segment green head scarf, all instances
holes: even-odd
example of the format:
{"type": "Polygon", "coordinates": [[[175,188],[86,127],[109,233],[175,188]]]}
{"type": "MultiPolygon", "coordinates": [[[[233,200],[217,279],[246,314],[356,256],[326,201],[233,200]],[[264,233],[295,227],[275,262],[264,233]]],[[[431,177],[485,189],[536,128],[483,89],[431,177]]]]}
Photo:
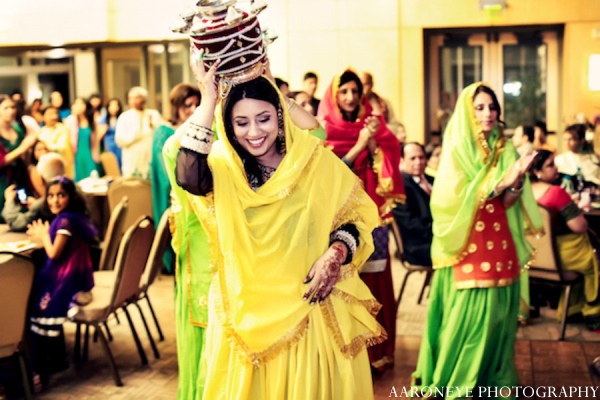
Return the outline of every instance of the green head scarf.
{"type": "MultiPolygon", "coordinates": [[[[494,193],[494,190],[502,180],[509,169],[519,158],[518,154],[513,144],[504,137],[501,125],[497,124],[487,141],[475,116],[474,95],[479,86],[488,86],[481,83],[474,83],[463,90],[459,97],[453,114],[444,133],[443,149],[437,175],[435,180],[430,204],[433,218],[432,260],[435,268],[441,268],[455,265],[464,258],[467,244],[477,212],[494,193]]],[[[543,234],[541,217],[526,176],[522,193],[516,204],[506,210],[508,222],[517,251],[518,258],[522,267],[530,260],[533,250],[525,238],[525,233],[543,234]]]]}

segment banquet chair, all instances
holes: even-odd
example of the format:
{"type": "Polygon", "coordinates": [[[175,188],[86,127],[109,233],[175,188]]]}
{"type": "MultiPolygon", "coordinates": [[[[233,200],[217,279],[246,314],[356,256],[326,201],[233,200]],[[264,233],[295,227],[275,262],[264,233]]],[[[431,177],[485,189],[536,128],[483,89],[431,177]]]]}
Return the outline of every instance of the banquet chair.
{"type": "Polygon", "coordinates": [[[408,279],[410,275],[416,272],[425,272],[425,279],[418,298],[417,304],[421,304],[425,290],[430,283],[434,271],[432,267],[430,266],[415,265],[410,263],[405,259],[404,252],[404,248],[401,233],[398,224],[393,218],[389,224],[393,236],[397,247],[396,257],[400,262],[402,266],[406,269],[406,273],[403,279],[399,292],[396,305],[398,309],[407,284],[408,279]]]}
{"type": "Polygon", "coordinates": [[[152,193],[150,181],[145,179],[130,177],[132,178],[120,178],[112,182],[107,192],[109,208],[111,213],[123,197],[127,197],[129,202],[129,209],[125,221],[124,228],[126,229],[139,219],[140,216],[153,216],[152,199],[152,193]]]}
{"type": "Polygon", "coordinates": [[[544,206],[539,206],[539,210],[542,218],[545,235],[527,235],[527,240],[536,249],[535,259],[529,263],[529,275],[530,283],[536,283],[549,284],[554,286],[558,286],[565,289],[565,301],[562,315],[560,325],[559,341],[564,340],[567,318],[567,313],[571,296],[572,287],[576,284],[583,282],[583,275],[579,272],[564,270],[561,266],[553,228],[551,213],[544,206]]]}
{"type": "MultiPolygon", "coordinates": [[[[169,227],[169,217],[171,210],[169,207],[163,214],[158,224],[155,236],[140,284],[140,291],[138,301],[145,298],[156,326],[159,336],[160,341],[164,341],[164,336],[149,298],[148,290],[156,278],[159,274],[163,267],[163,255],[171,240],[171,233],[169,227]]],[[[140,313],[142,312],[140,308],[140,313]]]]}
{"type": "MultiPolygon", "coordinates": [[[[149,217],[140,217],[125,233],[121,241],[118,251],[115,266],[115,279],[110,287],[101,287],[95,286],[92,290],[93,300],[87,305],[75,307],[69,315],[70,320],[77,324],[75,343],[75,355],[78,362],[81,352],[81,326],[85,324],[87,333],[90,326],[94,327],[99,337],[110,366],[116,386],[122,386],[122,382],[107,340],[102,328],[111,314],[117,311],[123,311],[128,321],[137,350],[143,365],[149,364],[147,358],[127,307],[139,294],[139,285],[154,236],[154,227],[152,221],[149,217]]],[[[83,359],[87,360],[88,350],[88,337],[86,333],[83,352],[83,359]]],[[[149,336],[150,344],[155,347],[153,337],[149,336]]],[[[146,323],[142,314],[142,320],[146,323]]]]}
{"type": "Polygon", "coordinates": [[[122,176],[117,157],[114,153],[107,151],[100,154],[100,158],[101,164],[106,176],[109,176],[116,179],[122,176]]]}
{"type": "Polygon", "coordinates": [[[32,399],[30,379],[32,372],[28,370],[23,353],[23,341],[26,324],[27,309],[34,278],[35,267],[30,258],[18,254],[7,252],[0,252],[0,304],[4,304],[0,309],[0,358],[12,357],[16,354],[18,361],[24,391],[26,399],[32,399]]]}
{"type": "Polygon", "coordinates": [[[127,197],[120,198],[120,200],[112,210],[106,232],[106,236],[102,246],[102,250],[98,270],[101,271],[114,269],[114,264],[121,239],[122,238],[129,206],[127,197]]]}

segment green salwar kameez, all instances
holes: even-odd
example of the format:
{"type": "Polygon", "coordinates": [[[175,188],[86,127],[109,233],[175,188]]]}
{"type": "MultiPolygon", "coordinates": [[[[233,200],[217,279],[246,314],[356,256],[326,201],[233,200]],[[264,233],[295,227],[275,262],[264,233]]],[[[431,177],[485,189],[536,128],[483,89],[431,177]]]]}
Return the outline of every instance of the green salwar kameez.
{"type": "MultiPolygon", "coordinates": [[[[431,285],[426,328],[421,344],[417,367],[412,376],[414,389],[439,397],[441,392],[446,399],[477,397],[495,398],[488,390],[515,386],[519,384],[513,357],[521,303],[528,303],[528,274],[519,272],[530,259],[533,250],[525,238],[525,233],[543,234],[541,218],[531,190],[529,181],[525,178],[515,203],[506,209],[503,202],[504,191],[497,193],[496,189],[519,157],[511,141],[505,139],[500,122],[486,136],[475,114],[474,96],[481,91],[482,83],[475,83],[464,89],[460,95],[453,115],[444,134],[443,151],[430,202],[433,218],[432,262],[436,271],[431,285]],[[492,224],[490,219],[499,206],[502,210],[492,224]]],[[[504,398],[516,398],[515,391],[503,394],[504,398]]]]}
{"type": "Polygon", "coordinates": [[[171,136],[166,142],[163,149],[163,153],[166,170],[172,185],[172,214],[170,222],[173,235],[172,245],[176,255],[176,268],[175,272],[176,286],[175,294],[176,308],[177,347],[179,374],[178,393],[178,400],[197,400],[202,399],[206,372],[201,370],[202,353],[205,341],[205,332],[208,322],[208,290],[210,281],[209,254],[207,236],[191,207],[187,197],[187,193],[180,187],[176,183],[174,174],[177,154],[179,150],[179,143],[175,136],[171,136]]]}

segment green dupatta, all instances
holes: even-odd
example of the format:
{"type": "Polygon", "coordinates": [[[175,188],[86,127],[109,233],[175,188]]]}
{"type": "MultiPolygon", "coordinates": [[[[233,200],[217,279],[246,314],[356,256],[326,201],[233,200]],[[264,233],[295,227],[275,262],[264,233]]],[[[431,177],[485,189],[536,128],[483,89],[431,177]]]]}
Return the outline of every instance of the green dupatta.
{"type": "MultiPolygon", "coordinates": [[[[463,90],[457,101],[456,107],[445,131],[441,159],[434,185],[430,204],[433,217],[433,239],[431,252],[434,268],[441,268],[455,265],[465,257],[467,244],[478,209],[483,206],[509,169],[518,159],[518,154],[511,141],[507,141],[500,125],[494,127],[488,142],[475,115],[473,94],[482,83],[474,83],[463,90]]],[[[522,267],[531,259],[533,249],[526,239],[524,233],[543,234],[542,223],[537,204],[533,196],[529,180],[526,176],[522,193],[516,204],[506,210],[509,225],[516,247],[519,261],[522,267]]]]}

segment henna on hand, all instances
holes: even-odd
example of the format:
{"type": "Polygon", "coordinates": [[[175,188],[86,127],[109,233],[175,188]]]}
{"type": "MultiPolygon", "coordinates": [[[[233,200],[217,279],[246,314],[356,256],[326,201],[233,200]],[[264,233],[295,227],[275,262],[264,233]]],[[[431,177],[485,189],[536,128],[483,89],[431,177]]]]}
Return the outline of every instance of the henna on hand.
{"type": "Polygon", "coordinates": [[[303,296],[303,300],[307,300],[312,295],[310,305],[314,305],[317,301],[322,302],[330,294],[339,277],[340,271],[346,256],[347,249],[342,244],[334,243],[322,257],[316,262],[311,271],[303,283],[309,283],[315,275],[317,277],[303,296]],[[310,274],[316,269],[313,276],[310,274]]]}

